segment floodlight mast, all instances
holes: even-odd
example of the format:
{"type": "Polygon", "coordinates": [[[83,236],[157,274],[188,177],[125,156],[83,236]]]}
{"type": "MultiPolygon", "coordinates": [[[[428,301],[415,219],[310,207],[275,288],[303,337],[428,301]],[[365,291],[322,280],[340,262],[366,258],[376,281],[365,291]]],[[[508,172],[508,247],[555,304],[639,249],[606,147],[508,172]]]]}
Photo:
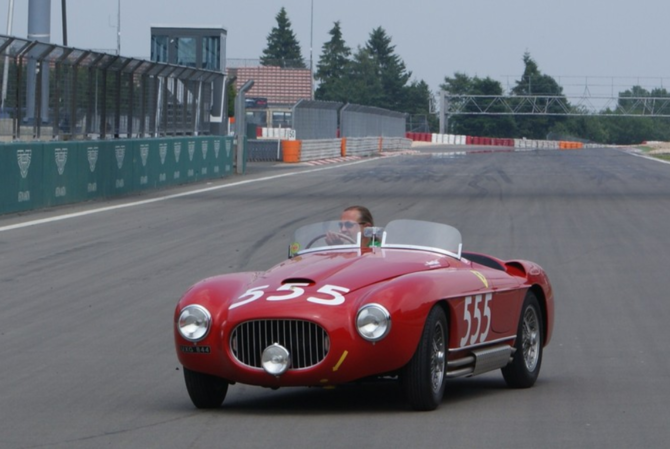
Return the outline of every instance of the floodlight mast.
{"type": "MultiPolygon", "coordinates": [[[[3,77],[0,110],[4,112],[6,98],[7,94],[8,82],[9,58],[8,53],[6,53],[3,70],[3,77]]],[[[13,16],[14,0],[9,0],[9,8],[7,22],[7,35],[11,37],[12,30],[13,16]]]]}

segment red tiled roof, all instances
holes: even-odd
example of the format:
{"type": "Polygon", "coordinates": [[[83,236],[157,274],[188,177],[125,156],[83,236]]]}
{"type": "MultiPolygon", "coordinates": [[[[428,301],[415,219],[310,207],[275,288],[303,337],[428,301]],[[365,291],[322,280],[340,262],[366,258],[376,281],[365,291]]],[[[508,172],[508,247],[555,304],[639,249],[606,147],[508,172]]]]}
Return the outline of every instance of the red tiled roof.
{"type": "Polygon", "coordinates": [[[281,104],[292,105],[303,99],[307,100],[311,99],[311,73],[309,69],[284,69],[277,67],[241,67],[237,68],[228,68],[229,76],[238,76],[234,84],[238,91],[248,80],[253,79],[254,83],[253,87],[246,93],[247,97],[263,97],[267,98],[269,104],[281,104]]]}

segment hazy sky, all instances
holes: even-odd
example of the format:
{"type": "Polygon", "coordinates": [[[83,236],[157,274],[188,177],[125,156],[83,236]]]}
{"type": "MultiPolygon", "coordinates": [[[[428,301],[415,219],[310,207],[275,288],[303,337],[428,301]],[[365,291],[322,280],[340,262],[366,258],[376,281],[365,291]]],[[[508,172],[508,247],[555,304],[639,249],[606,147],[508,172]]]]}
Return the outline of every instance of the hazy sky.
{"type": "MultiPolygon", "coordinates": [[[[445,76],[452,76],[457,70],[471,76],[492,77],[511,87],[523,71],[522,56],[527,50],[538,64],[541,71],[556,78],[568,94],[581,94],[587,81],[591,95],[617,93],[635,84],[670,89],[670,62],[665,45],[669,39],[670,0],[415,0],[404,2],[385,0],[344,0],[334,1],[312,0],[304,0],[121,0],[121,53],[127,56],[150,57],[150,25],[223,26],[228,31],[227,52],[229,58],[259,58],[281,7],[285,7],[306,61],[310,56],[310,40],[315,66],[335,21],[340,21],[345,41],[352,49],[364,45],[373,29],[379,26],[385,29],[414,79],[427,81],[432,91],[437,91],[445,76]],[[309,31],[313,22],[313,38],[309,31]]],[[[69,46],[81,48],[116,50],[117,0],[67,0],[69,46]]],[[[26,37],[28,0],[15,0],[13,35],[26,37]]],[[[61,0],[52,0],[51,42],[62,44],[61,0]]],[[[0,33],[5,35],[9,0],[0,0],[0,33]]]]}

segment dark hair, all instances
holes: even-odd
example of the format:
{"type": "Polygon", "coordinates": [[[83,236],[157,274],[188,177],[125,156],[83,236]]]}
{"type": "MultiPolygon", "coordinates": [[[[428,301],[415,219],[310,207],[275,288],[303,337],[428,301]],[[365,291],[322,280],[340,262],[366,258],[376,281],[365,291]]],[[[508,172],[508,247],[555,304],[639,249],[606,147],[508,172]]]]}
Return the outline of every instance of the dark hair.
{"type": "Polygon", "coordinates": [[[359,212],[360,216],[360,223],[368,223],[372,226],[374,226],[374,223],[372,215],[370,211],[366,207],[362,206],[349,206],[351,207],[347,207],[344,211],[346,211],[355,210],[359,212]]]}

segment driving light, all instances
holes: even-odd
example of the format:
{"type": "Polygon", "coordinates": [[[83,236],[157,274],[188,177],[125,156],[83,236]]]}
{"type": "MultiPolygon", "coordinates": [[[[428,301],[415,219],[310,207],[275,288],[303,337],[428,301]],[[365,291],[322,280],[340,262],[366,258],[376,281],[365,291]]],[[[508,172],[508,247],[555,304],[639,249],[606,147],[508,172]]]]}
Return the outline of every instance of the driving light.
{"type": "Polygon", "coordinates": [[[367,304],[360,309],[356,318],[356,327],[361,337],[369,341],[378,341],[384,338],[390,330],[391,326],[391,318],[389,312],[382,306],[378,304],[367,304]]]}
{"type": "Polygon", "coordinates": [[[206,337],[209,331],[211,323],[211,315],[204,307],[197,305],[189,305],[182,310],[178,320],[177,327],[182,337],[189,341],[194,342],[200,341],[206,337]]]}
{"type": "Polygon", "coordinates": [[[278,376],[284,373],[290,367],[290,356],[288,350],[282,346],[276,343],[272,344],[274,345],[269,346],[263,351],[261,361],[262,366],[265,371],[274,376],[278,376]]]}

